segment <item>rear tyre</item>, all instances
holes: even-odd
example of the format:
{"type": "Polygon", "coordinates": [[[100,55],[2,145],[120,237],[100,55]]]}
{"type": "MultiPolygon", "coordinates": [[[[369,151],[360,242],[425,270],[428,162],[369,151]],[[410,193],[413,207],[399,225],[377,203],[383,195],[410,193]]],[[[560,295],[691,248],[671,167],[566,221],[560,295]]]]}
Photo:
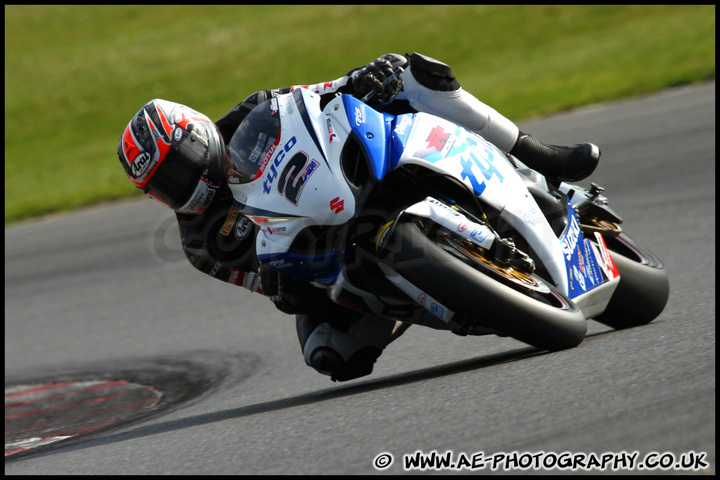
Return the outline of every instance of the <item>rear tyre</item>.
{"type": "Polygon", "coordinates": [[[383,260],[402,276],[458,314],[476,319],[479,324],[538,348],[550,350],[560,350],[574,347],[582,342],[586,334],[587,322],[575,304],[552,285],[536,275],[513,273],[511,268],[495,264],[492,260],[482,257],[481,249],[472,250],[472,244],[465,244],[462,239],[440,233],[432,240],[423,234],[414,223],[402,223],[396,227],[386,247],[388,254],[383,260]]]}
{"type": "Polygon", "coordinates": [[[612,258],[620,274],[620,282],[605,311],[600,315],[596,316],[595,320],[617,329],[623,329],[648,324],[660,315],[667,303],[669,296],[669,282],[666,270],[659,258],[642,245],[624,233],[617,237],[605,239],[608,248],[612,253],[612,258]]]}

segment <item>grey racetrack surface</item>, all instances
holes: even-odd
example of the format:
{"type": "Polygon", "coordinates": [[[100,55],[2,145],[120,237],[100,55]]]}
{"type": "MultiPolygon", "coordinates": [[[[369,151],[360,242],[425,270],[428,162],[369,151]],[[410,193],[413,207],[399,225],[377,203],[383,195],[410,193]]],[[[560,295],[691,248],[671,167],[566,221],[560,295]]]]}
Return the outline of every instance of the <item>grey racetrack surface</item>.
{"type": "MultiPolygon", "coordinates": [[[[509,338],[465,337],[414,327],[388,348],[369,377],[338,385],[303,364],[292,317],[281,314],[264,298],[200,274],[183,258],[170,212],[150,200],[131,201],[5,229],[5,382],[66,370],[151,363],[159,359],[189,360],[209,368],[215,383],[203,395],[156,417],[36,455],[6,462],[5,474],[374,474],[373,459],[383,451],[394,455],[394,464],[382,472],[403,474],[402,457],[417,451],[462,453],[539,452],[605,453],[610,452],[668,453],[705,452],[710,472],[715,470],[715,81],[698,86],[677,88],[653,96],[588,108],[522,124],[520,128],[553,143],[596,142],[604,154],[593,180],[604,186],[613,208],[623,216],[628,233],[651,248],[667,265],[672,293],[664,313],[648,326],[617,332],[591,320],[587,339],[575,349],[553,353],[541,352],[509,338]]],[[[116,162],[113,146],[108,146],[108,162],[116,162]]],[[[544,473],[514,470],[508,473],[544,473]]]]}

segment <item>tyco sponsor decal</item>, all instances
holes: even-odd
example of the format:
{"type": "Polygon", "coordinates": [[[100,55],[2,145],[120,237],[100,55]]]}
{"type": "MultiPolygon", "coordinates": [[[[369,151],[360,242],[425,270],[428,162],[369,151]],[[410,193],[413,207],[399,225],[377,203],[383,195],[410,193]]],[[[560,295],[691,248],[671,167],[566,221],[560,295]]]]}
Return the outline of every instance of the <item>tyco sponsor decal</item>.
{"type": "MultiPolygon", "coordinates": [[[[278,175],[277,169],[285,159],[287,155],[297,143],[297,139],[294,135],[290,140],[287,141],[283,147],[277,154],[274,161],[270,165],[270,172],[263,183],[263,189],[264,193],[269,194],[271,191],[271,187],[278,175]]],[[[271,149],[268,153],[266,158],[268,162],[275,150],[271,149]]],[[[260,167],[264,170],[264,166],[260,167]]]]}
{"type": "MultiPolygon", "coordinates": [[[[484,191],[486,187],[485,179],[489,180],[495,175],[499,182],[503,182],[503,176],[500,172],[494,165],[494,153],[487,146],[483,150],[483,155],[480,159],[469,150],[468,156],[460,156],[460,164],[462,168],[461,175],[462,179],[469,181],[474,191],[477,195],[481,195],[484,191]],[[481,179],[476,174],[473,168],[474,167],[481,173],[485,180],[481,179]]],[[[468,139],[469,143],[473,139],[468,139]]]]}

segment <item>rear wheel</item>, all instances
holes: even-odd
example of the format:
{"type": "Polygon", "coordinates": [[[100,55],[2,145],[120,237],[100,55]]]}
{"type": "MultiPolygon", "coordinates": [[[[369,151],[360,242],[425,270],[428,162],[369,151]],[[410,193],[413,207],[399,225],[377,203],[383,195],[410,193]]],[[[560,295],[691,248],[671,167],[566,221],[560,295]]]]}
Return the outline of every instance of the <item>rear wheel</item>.
{"type": "Polygon", "coordinates": [[[612,258],[620,274],[620,282],[605,311],[600,315],[596,316],[595,320],[617,329],[623,329],[643,325],[649,323],[659,316],[666,306],[669,296],[669,283],[666,270],[660,259],[642,245],[624,233],[618,236],[605,239],[608,248],[612,253],[612,258]]]}
{"type": "Polygon", "coordinates": [[[586,320],[575,304],[548,282],[537,275],[519,271],[508,265],[500,263],[486,255],[486,251],[460,238],[441,232],[429,239],[414,223],[402,223],[396,227],[386,247],[389,253],[383,260],[409,281],[443,303],[458,315],[472,319],[480,325],[539,348],[551,350],[559,350],[574,347],[581,343],[586,333],[586,320]]]}

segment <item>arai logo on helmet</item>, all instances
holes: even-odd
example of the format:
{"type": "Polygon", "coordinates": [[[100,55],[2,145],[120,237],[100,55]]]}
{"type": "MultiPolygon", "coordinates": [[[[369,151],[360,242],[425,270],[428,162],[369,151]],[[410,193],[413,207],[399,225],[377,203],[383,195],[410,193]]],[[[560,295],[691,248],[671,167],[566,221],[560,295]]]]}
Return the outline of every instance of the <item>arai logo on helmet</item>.
{"type": "Polygon", "coordinates": [[[147,169],[150,164],[151,156],[148,152],[142,152],[135,158],[131,165],[131,170],[134,177],[139,177],[143,175],[147,169]]]}

